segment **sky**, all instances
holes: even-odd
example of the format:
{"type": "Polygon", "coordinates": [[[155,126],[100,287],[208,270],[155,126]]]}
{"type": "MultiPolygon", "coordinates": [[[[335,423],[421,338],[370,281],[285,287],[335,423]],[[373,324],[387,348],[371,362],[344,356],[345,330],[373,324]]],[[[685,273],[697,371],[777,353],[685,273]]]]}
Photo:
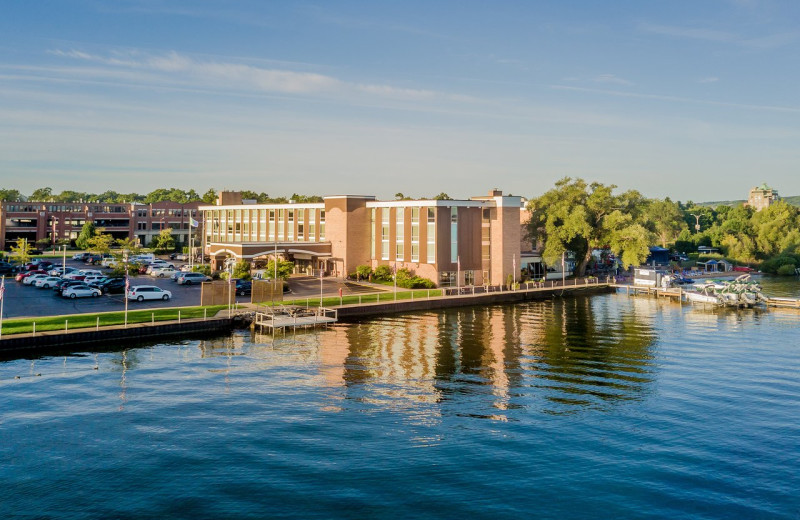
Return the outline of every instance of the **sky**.
{"type": "Polygon", "coordinates": [[[547,1],[306,1],[14,0],[5,3],[0,25],[0,187],[28,193],[47,185],[55,190],[145,192],[158,188],[251,190],[275,196],[301,194],[369,194],[392,199],[397,192],[420,198],[445,192],[457,199],[482,194],[493,188],[528,197],[538,196],[566,176],[637,190],[650,197],[700,201],[747,198],[748,189],[765,181],[784,195],[800,195],[800,25],[800,3],[795,0],[547,1]]]}

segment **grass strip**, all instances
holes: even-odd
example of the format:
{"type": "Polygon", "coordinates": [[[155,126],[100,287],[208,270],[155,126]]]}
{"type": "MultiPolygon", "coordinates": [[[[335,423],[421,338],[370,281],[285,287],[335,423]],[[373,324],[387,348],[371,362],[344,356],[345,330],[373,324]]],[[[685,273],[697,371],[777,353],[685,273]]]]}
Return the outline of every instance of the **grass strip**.
{"type": "MultiPolygon", "coordinates": [[[[113,312],[78,314],[4,320],[2,326],[3,335],[23,334],[33,332],[33,324],[36,323],[36,332],[85,328],[93,328],[97,326],[99,320],[99,327],[121,325],[125,324],[125,314],[123,310],[113,312]]],[[[173,321],[178,319],[178,312],[181,319],[203,318],[204,314],[208,317],[214,317],[221,309],[227,309],[227,305],[184,307],[178,308],[128,311],[128,324],[163,321],[173,321]]]]}
{"type": "MultiPolygon", "coordinates": [[[[395,301],[395,296],[393,292],[384,292],[380,293],[373,293],[358,295],[346,295],[341,298],[337,296],[331,297],[324,297],[322,301],[322,306],[325,307],[370,303],[379,303],[395,301]]],[[[396,300],[425,299],[429,297],[437,297],[442,296],[442,290],[438,289],[423,289],[419,290],[400,291],[396,293],[396,300]]],[[[321,306],[319,297],[310,297],[308,298],[287,300],[275,302],[275,305],[288,305],[317,307],[321,306]]],[[[259,303],[261,305],[270,306],[273,302],[268,301],[259,303]]]]}

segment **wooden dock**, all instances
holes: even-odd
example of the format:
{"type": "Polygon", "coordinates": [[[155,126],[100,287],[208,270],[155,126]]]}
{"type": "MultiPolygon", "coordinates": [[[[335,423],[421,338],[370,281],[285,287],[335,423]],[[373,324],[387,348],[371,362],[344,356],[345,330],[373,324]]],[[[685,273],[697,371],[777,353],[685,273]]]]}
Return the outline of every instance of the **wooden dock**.
{"type": "Polygon", "coordinates": [[[274,334],[276,330],[282,330],[322,326],[325,327],[338,321],[338,310],[321,307],[317,308],[289,307],[280,306],[275,308],[270,307],[256,311],[253,321],[253,326],[269,330],[274,334]]]}

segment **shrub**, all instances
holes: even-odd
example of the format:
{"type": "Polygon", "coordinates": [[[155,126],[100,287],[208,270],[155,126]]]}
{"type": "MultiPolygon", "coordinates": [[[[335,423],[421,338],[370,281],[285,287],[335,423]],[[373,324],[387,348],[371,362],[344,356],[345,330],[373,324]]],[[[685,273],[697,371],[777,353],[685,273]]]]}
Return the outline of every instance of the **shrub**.
{"type": "Polygon", "coordinates": [[[372,272],[371,266],[367,265],[359,265],[356,269],[356,275],[354,278],[368,280],[372,272]]]}
{"type": "Polygon", "coordinates": [[[238,278],[244,280],[248,280],[251,278],[250,269],[251,267],[249,262],[243,260],[235,264],[233,270],[233,277],[238,278]]]}
{"type": "Polygon", "coordinates": [[[376,268],[373,274],[373,279],[377,281],[392,281],[392,270],[389,266],[385,265],[381,265],[376,268]]]}
{"type": "Polygon", "coordinates": [[[781,267],[785,265],[791,265],[795,266],[800,265],[800,255],[790,254],[784,254],[768,259],[761,264],[760,269],[764,272],[772,274],[779,274],[778,272],[781,267]]]}
{"type": "Polygon", "coordinates": [[[431,288],[435,288],[435,283],[429,279],[414,275],[407,269],[403,268],[398,270],[397,275],[397,286],[402,288],[415,289],[423,288],[427,289],[431,288]]]}
{"type": "Polygon", "coordinates": [[[776,274],[782,276],[791,276],[796,274],[796,264],[784,264],[778,268],[776,274]]]}
{"type": "Polygon", "coordinates": [[[193,272],[199,272],[207,276],[211,276],[211,269],[210,265],[202,264],[201,265],[197,265],[193,266],[193,272]]]}

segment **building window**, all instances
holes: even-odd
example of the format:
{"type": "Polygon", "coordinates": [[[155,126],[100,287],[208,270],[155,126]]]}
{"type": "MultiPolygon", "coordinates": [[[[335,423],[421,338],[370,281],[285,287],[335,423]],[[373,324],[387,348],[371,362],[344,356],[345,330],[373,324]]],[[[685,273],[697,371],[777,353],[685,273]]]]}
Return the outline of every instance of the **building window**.
{"type": "Polygon", "coordinates": [[[259,211],[258,209],[259,227],[258,240],[263,242],[267,240],[267,221],[266,210],[260,209],[259,211]]]}
{"type": "Polygon", "coordinates": [[[276,211],[272,208],[269,212],[269,241],[275,241],[275,223],[276,211]]]}
{"type": "Polygon", "coordinates": [[[305,210],[300,209],[297,213],[298,213],[297,220],[298,221],[297,228],[297,237],[298,241],[305,241],[305,229],[304,216],[305,210]]]}
{"type": "Polygon", "coordinates": [[[396,252],[395,259],[398,261],[403,261],[405,257],[404,256],[404,218],[405,208],[400,207],[395,209],[396,231],[395,241],[396,243],[396,252]]]}
{"type": "Polygon", "coordinates": [[[325,214],[325,210],[320,210],[319,231],[319,241],[324,241],[325,239],[325,220],[326,216],[325,214]]]}
{"type": "Polygon", "coordinates": [[[381,235],[381,259],[385,260],[389,260],[389,208],[382,208],[381,235]]]}
{"type": "Polygon", "coordinates": [[[475,283],[475,278],[474,271],[472,270],[466,270],[468,271],[464,271],[464,282],[467,286],[476,284],[475,283]]]}
{"type": "Polygon", "coordinates": [[[295,219],[295,209],[290,209],[286,211],[288,211],[287,229],[287,241],[294,241],[295,231],[294,227],[295,219]]]}
{"type": "Polygon", "coordinates": [[[451,225],[450,227],[451,231],[451,263],[457,263],[458,259],[458,207],[451,207],[451,215],[450,219],[451,225]]]}
{"type": "Polygon", "coordinates": [[[443,287],[447,287],[456,286],[457,273],[453,271],[441,271],[439,278],[439,285],[443,287]]]}
{"type": "Polygon", "coordinates": [[[411,210],[411,262],[419,262],[419,235],[420,231],[419,227],[420,213],[420,207],[413,207],[411,210]]]}
{"type": "Polygon", "coordinates": [[[316,210],[312,208],[308,210],[308,241],[315,241],[316,235],[316,210]]]}
{"type": "Polygon", "coordinates": [[[280,208],[277,212],[277,231],[278,241],[285,240],[284,227],[284,210],[280,208]]]}
{"type": "Polygon", "coordinates": [[[234,232],[233,241],[240,241],[242,238],[242,229],[241,225],[242,221],[242,210],[235,210],[234,215],[234,232]]]}
{"type": "Polygon", "coordinates": [[[375,208],[372,208],[369,212],[369,256],[371,260],[375,260],[375,208]]]}
{"type": "Polygon", "coordinates": [[[436,233],[435,210],[434,208],[427,208],[427,247],[426,251],[427,259],[427,263],[434,264],[436,257],[436,233]]]}

